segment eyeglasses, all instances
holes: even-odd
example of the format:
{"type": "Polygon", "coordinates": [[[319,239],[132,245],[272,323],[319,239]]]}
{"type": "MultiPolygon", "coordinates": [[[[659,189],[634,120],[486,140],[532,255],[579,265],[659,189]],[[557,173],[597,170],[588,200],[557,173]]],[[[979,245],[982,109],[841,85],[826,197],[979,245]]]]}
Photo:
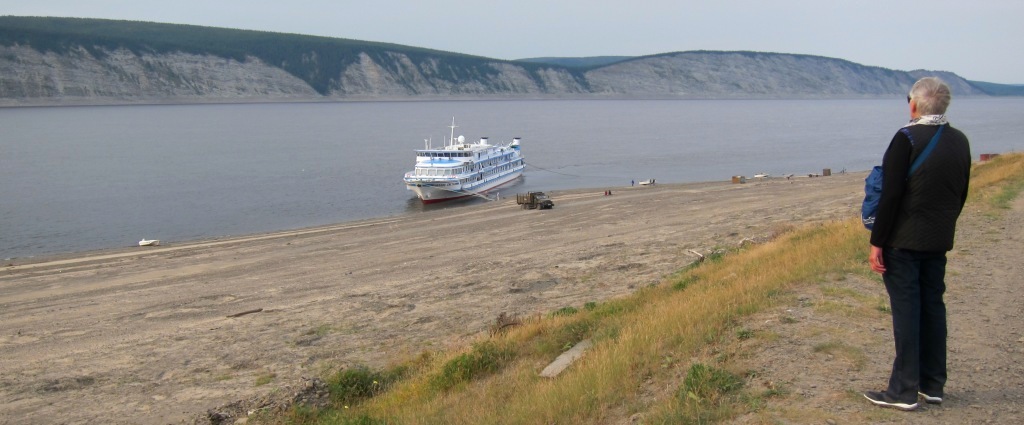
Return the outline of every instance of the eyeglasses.
{"type": "Polygon", "coordinates": [[[907,103],[909,104],[911,100],[911,96],[909,95],[907,95],[907,103]]]}

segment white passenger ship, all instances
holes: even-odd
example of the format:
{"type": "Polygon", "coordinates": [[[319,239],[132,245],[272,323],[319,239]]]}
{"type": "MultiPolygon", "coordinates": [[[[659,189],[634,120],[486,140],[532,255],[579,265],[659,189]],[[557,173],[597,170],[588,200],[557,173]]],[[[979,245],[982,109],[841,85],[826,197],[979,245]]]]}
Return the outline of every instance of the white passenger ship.
{"type": "Polygon", "coordinates": [[[464,136],[455,137],[454,132],[457,127],[453,118],[451,127],[451,135],[442,149],[432,149],[428,139],[425,150],[416,150],[416,162],[414,170],[405,174],[404,179],[407,189],[413,191],[425,204],[470,196],[484,196],[484,192],[514,180],[522,175],[525,163],[520,151],[520,138],[514,138],[511,143],[502,146],[490,145],[486,136],[475,143],[466,143],[464,136]]]}

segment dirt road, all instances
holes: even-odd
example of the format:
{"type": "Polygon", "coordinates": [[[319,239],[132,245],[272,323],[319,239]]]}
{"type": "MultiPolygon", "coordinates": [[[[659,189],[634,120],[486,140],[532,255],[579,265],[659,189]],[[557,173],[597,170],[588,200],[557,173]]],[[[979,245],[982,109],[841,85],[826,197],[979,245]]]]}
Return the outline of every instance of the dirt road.
{"type": "Polygon", "coordinates": [[[751,383],[753,391],[771,390],[784,395],[771,399],[766,409],[740,418],[739,423],[863,424],[888,423],[913,424],[1024,424],[1024,291],[1020,291],[1024,274],[1024,197],[1000,218],[984,213],[969,204],[958,225],[955,249],[948,254],[946,298],[948,322],[948,379],[942,405],[922,404],[916,412],[903,412],[871,406],[861,395],[866,390],[885,390],[894,355],[891,316],[885,309],[889,301],[880,279],[869,279],[854,274],[798,286],[787,303],[750,318],[743,324],[759,336],[739,345],[748,368],[757,372],[751,383]]]}
{"type": "Polygon", "coordinates": [[[7,424],[46,423],[178,423],[212,407],[279,388],[340,365],[363,364],[377,367],[395,358],[460,342],[485,331],[501,312],[524,316],[628,294],[639,286],[651,284],[695,259],[688,250],[703,252],[766,236],[791,224],[854,216],[862,196],[863,173],[818,178],[780,179],[733,184],[729,182],[612,189],[613,196],[603,196],[604,189],[554,193],[554,210],[520,210],[513,199],[480,205],[243,238],[85,254],[26,264],[15,262],[0,269],[0,422],[7,424]]]}

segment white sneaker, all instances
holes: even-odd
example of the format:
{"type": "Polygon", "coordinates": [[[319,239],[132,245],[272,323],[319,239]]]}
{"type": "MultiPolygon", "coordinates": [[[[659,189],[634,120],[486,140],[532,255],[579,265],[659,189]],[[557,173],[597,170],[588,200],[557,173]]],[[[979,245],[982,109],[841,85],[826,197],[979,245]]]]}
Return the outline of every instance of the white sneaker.
{"type": "Polygon", "coordinates": [[[867,391],[862,395],[872,403],[878,406],[893,408],[905,411],[911,411],[918,408],[918,403],[914,403],[910,404],[891,399],[883,392],[867,391]]]}
{"type": "Polygon", "coordinates": [[[926,403],[933,404],[941,404],[943,400],[942,399],[941,397],[935,396],[930,396],[922,392],[919,392],[919,395],[924,399],[926,403]]]}

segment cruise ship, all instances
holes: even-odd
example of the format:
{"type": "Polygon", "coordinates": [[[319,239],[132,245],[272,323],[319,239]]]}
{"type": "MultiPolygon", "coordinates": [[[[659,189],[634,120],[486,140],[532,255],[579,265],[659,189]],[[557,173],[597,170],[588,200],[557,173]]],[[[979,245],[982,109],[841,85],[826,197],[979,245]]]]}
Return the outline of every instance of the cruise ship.
{"type": "Polygon", "coordinates": [[[414,170],[405,174],[404,179],[407,189],[414,192],[424,203],[430,203],[472,196],[488,197],[483,193],[519,178],[526,166],[520,150],[520,138],[515,138],[507,145],[491,145],[485,136],[475,143],[466,143],[464,136],[455,137],[455,121],[453,117],[451,128],[451,137],[445,141],[445,147],[432,150],[429,139],[425,141],[426,149],[416,150],[416,162],[414,170]]]}

